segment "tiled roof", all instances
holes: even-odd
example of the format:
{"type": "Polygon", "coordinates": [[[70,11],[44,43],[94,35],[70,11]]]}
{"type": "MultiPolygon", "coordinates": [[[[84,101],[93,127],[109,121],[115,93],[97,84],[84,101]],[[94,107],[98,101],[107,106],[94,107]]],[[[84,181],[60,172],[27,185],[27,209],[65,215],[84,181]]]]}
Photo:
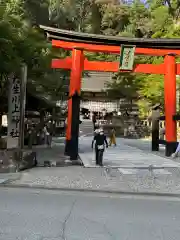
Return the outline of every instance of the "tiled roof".
{"type": "MultiPolygon", "coordinates": [[[[106,45],[119,46],[123,44],[130,45],[134,45],[137,47],[143,48],[166,49],[180,49],[180,39],[178,38],[169,39],[167,38],[131,38],[116,36],[109,36],[93,34],[83,33],[61,29],[44,26],[40,25],[40,28],[44,30],[47,35],[48,39],[56,39],[61,40],[67,42],[81,43],[100,44],[106,45]]],[[[76,46],[76,44],[73,45],[76,46]]]]}
{"type": "Polygon", "coordinates": [[[82,85],[81,87],[82,91],[97,92],[105,91],[107,88],[107,83],[111,81],[112,77],[112,73],[102,72],[88,72],[86,75],[85,73],[83,78],[82,76],[82,85]]]}

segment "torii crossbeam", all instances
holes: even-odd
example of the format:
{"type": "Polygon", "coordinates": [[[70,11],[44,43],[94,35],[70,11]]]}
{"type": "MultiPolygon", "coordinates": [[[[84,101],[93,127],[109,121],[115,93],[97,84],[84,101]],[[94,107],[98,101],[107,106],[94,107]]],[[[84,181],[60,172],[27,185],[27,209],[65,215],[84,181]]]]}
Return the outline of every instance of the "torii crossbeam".
{"type": "Polygon", "coordinates": [[[135,55],[164,56],[164,63],[158,65],[148,64],[139,64],[135,65],[132,71],[136,73],[157,74],[164,74],[164,88],[165,110],[165,114],[166,156],[169,156],[173,153],[176,146],[177,139],[176,122],[173,117],[176,113],[176,75],[180,74],[180,64],[176,64],[175,56],[180,54],[180,39],[151,39],[123,38],[90,34],[78,33],[75,32],[41,26],[42,29],[46,32],[49,39],[52,40],[52,47],[61,48],[72,51],[72,56],[64,59],[53,59],[51,66],[53,68],[71,69],[69,92],[68,109],[68,118],[66,134],[66,152],[71,158],[73,160],[77,159],[78,155],[79,118],[80,106],[81,82],[82,70],[91,71],[115,72],[119,71],[119,62],[111,62],[89,61],[84,57],[84,51],[111,53],[120,54],[120,44],[136,45],[135,55]]]}

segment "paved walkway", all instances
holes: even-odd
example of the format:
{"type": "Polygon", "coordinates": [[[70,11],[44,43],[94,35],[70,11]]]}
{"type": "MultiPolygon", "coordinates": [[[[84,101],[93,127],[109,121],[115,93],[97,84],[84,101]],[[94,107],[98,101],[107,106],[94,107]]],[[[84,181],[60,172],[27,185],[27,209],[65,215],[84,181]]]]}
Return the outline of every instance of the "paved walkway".
{"type": "MultiPolygon", "coordinates": [[[[160,156],[154,154],[147,150],[147,144],[145,150],[139,149],[140,148],[130,146],[130,143],[128,146],[127,140],[122,139],[118,138],[120,139],[117,139],[117,146],[115,147],[110,147],[105,151],[104,156],[104,166],[106,167],[117,168],[147,168],[151,165],[158,168],[167,168],[180,167],[180,163],[174,161],[170,159],[160,156]]],[[[91,149],[91,145],[92,137],[83,137],[81,138],[80,139],[80,157],[85,167],[96,167],[95,164],[95,155],[93,150],[91,149]]]]}
{"type": "MultiPolygon", "coordinates": [[[[17,187],[21,186],[26,187],[36,187],[74,190],[93,191],[100,191],[132,193],[141,193],[180,194],[180,163],[150,153],[148,149],[142,150],[136,147],[129,146],[128,140],[118,139],[118,146],[115,148],[109,148],[105,153],[105,158],[104,162],[106,167],[101,168],[99,167],[95,168],[92,160],[94,155],[90,147],[91,137],[80,137],[80,156],[85,159],[87,167],[76,166],[43,168],[39,167],[22,172],[20,177],[12,176],[0,175],[0,185],[6,183],[6,182],[12,186],[17,187]],[[160,167],[160,169],[149,171],[149,164],[160,167]]],[[[44,158],[53,160],[55,155],[59,157],[58,151],[50,156],[52,150],[48,150],[50,155],[46,155],[47,152],[41,153],[41,159],[44,160],[44,158]]],[[[55,145],[58,145],[57,140],[55,145]]],[[[137,143],[141,146],[140,142],[137,143]]]]}

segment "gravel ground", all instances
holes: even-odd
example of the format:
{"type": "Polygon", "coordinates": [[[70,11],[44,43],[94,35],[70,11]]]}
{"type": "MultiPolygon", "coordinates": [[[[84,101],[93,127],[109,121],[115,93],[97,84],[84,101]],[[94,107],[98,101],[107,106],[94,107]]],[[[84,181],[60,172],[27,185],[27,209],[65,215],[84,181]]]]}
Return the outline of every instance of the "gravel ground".
{"type": "MultiPolygon", "coordinates": [[[[156,193],[165,194],[163,193],[174,194],[180,194],[180,167],[165,169],[164,173],[159,173],[155,171],[151,172],[147,170],[138,169],[130,174],[126,174],[122,173],[121,169],[117,168],[113,169],[111,167],[103,168],[86,168],[79,166],[65,166],[63,167],[39,167],[29,170],[22,172],[20,177],[14,177],[14,174],[10,184],[13,186],[40,187],[47,188],[51,188],[83,190],[108,191],[109,192],[125,192],[156,193]]],[[[139,140],[125,140],[127,145],[138,148],[148,153],[150,148],[147,142],[139,140]]],[[[42,160],[50,158],[50,155],[47,155],[45,150],[44,152],[40,152],[42,160]]],[[[61,155],[58,151],[58,146],[56,146],[57,152],[55,151],[54,153],[57,157],[61,155]]],[[[6,179],[5,175],[0,175],[0,179],[6,179]]],[[[6,177],[11,180],[10,176],[6,177]]]]}
{"type": "Polygon", "coordinates": [[[37,168],[29,170],[23,173],[22,174],[20,179],[11,182],[12,186],[16,186],[20,185],[30,187],[56,188],[63,189],[89,190],[115,192],[123,192],[160,193],[162,194],[167,193],[180,194],[180,170],[176,168],[177,169],[171,169],[171,174],[165,175],[157,174],[152,176],[149,172],[142,170],[139,171],[138,174],[124,175],[117,169],[95,168],[85,168],[78,166],[68,166],[70,167],[48,168],[37,168]]]}

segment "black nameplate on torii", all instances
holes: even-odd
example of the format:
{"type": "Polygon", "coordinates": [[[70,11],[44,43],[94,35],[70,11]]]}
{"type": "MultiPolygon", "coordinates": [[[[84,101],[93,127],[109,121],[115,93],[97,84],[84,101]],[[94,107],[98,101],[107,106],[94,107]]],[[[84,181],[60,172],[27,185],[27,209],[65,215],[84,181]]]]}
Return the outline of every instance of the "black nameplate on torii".
{"type": "MultiPolygon", "coordinates": [[[[173,120],[175,121],[179,121],[180,119],[180,115],[173,115],[173,120]]],[[[159,120],[165,121],[165,116],[160,116],[159,120]]]]}

